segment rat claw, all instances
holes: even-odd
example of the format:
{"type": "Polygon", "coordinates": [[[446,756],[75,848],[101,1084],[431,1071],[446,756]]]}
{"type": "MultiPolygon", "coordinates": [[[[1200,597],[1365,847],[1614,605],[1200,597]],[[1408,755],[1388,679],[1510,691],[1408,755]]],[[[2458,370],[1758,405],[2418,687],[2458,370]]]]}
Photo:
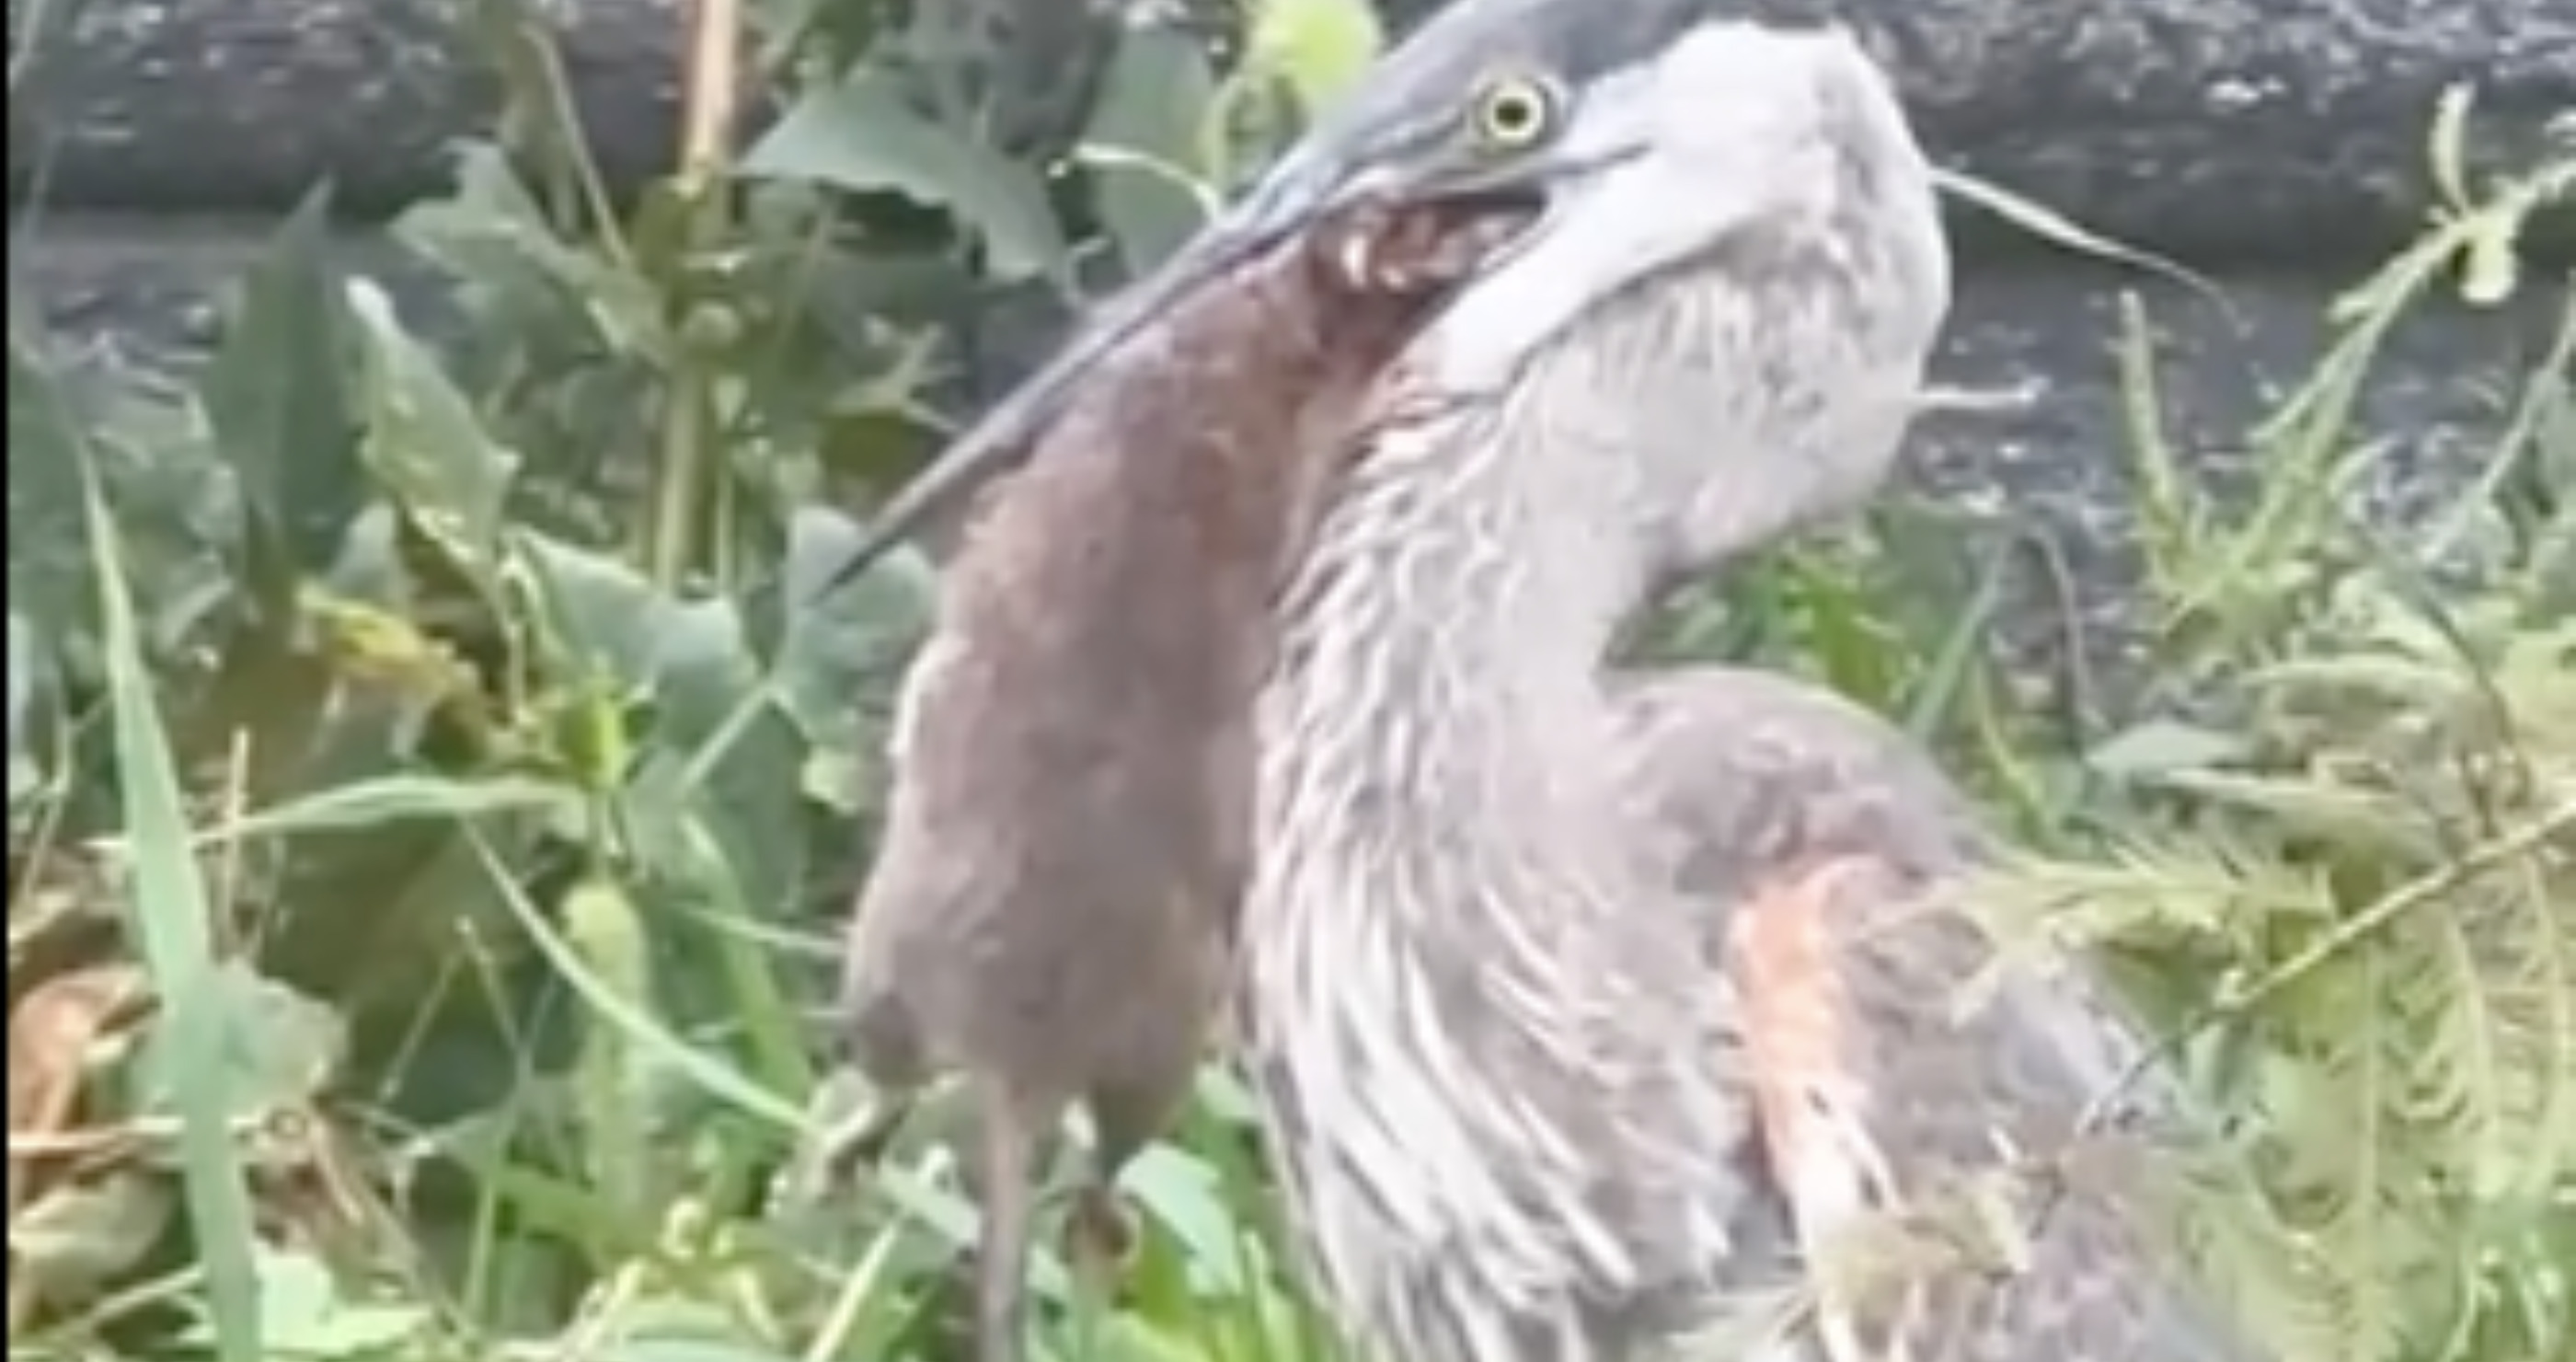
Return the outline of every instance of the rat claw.
{"type": "Polygon", "coordinates": [[[1076,1190],[1065,1223],[1065,1255],[1072,1265],[1104,1289],[1133,1267],[1142,1244],[1137,1219],[1114,1187],[1088,1182],[1076,1190]]]}
{"type": "Polygon", "coordinates": [[[884,1092],[861,1098],[835,1116],[830,1110],[848,1097],[828,1087],[818,1092],[810,1111],[806,1135],[779,1179],[774,1200],[781,1205],[815,1204],[845,1190],[855,1179],[859,1168],[879,1161],[915,1105],[911,1094],[884,1092]]]}

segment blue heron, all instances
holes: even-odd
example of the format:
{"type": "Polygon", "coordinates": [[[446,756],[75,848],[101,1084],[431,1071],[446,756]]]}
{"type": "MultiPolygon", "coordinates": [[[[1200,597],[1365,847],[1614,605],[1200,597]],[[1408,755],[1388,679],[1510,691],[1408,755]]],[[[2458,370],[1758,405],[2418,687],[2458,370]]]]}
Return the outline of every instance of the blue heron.
{"type": "MultiPolygon", "coordinates": [[[[1998,954],[1962,898],[1989,854],[1974,817],[1926,756],[1868,714],[1815,689],[1743,669],[1605,675],[1613,633],[1666,583],[1752,551],[1866,500],[1889,475],[1951,292],[1931,173],[1884,75],[1844,31],[1735,22],[1700,0],[1467,0],[1432,19],[1191,248],[1118,302],[886,511],[879,544],[943,500],[1007,470],[992,505],[1036,505],[1058,428],[1131,348],[1261,257],[1357,204],[1456,208],[1495,199],[1535,205],[1535,217],[1480,249],[1357,387],[1299,426],[1337,440],[1311,529],[1281,538],[1287,581],[1256,610],[1265,645],[1249,708],[1239,1028],[1295,1223],[1323,1299],[1386,1362],[1628,1362],[1667,1357],[1983,1362],[2248,1356],[2220,1316],[2151,1245],[2137,1142],[2086,1118],[2140,1058],[2139,1038],[2085,977],[2006,965],[1983,1008],[1954,1012],[1951,994],[1998,954]],[[2025,1243],[1957,1244],[1963,1208],[2004,1211],[2025,1243]],[[1813,1301],[1747,1336],[1749,1303],[1802,1284],[1813,1301]]],[[[1020,573],[996,592],[1101,609],[1042,574],[1020,573]]],[[[1034,828],[1045,815],[1024,801],[990,816],[1034,828]]]]}
{"type": "Polygon", "coordinates": [[[1545,212],[1414,334],[1354,421],[1355,452],[1278,610],[1280,664],[1259,699],[1254,876],[1244,909],[1243,1037],[1316,1278],[1358,1339],[1396,1362],[1590,1362],[1747,1356],[1969,1362],[2250,1356],[2218,1311],[2159,1250],[2143,1135],[2090,1118],[2141,1059],[2140,1037],[2085,976],[2005,963],[1966,900],[1989,851],[1963,800],[1925,756],[1871,715],[1802,684],[1741,669],[1604,675],[1615,633],[1659,588],[1857,505],[1886,480],[1920,395],[1951,287],[1932,174],[1885,75],[1846,31],[1709,20],[1628,63],[1569,71],[1548,47],[1489,47],[1450,99],[1509,139],[1389,142],[1354,154],[1394,200],[1499,182],[1546,184],[1545,212]],[[1773,1284],[1804,1285],[1808,1307],[1747,1344],[1747,1306],[1773,1284]],[[1959,1013],[1955,993],[1991,965],[2001,972],[1985,1006],[1959,1013]],[[1961,1236],[1996,1210],[2013,1232],[1961,1236]]]}

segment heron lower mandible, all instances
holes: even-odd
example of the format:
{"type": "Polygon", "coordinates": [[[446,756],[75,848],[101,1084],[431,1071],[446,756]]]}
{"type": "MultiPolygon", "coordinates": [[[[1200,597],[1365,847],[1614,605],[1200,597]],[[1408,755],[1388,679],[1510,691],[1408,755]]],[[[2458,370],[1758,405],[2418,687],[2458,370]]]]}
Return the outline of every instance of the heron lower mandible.
{"type": "Polygon", "coordinates": [[[1243,1035],[1289,1198],[1323,1294],[1363,1345],[1388,1362],[1715,1362],[1743,1357],[1958,1362],[2237,1358],[2251,1355],[2155,1245],[2149,1178],[2130,1135],[2086,1120],[2140,1052],[2135,1036],[2081,975],[2005,968],[1984,1006],[1961,1014],[1954,994],[1998,955],[1962,900],[1985,853],[1971,817],[1928,759],[1876,720],[1820,691],[1737,669],[1605,677],[1614,634],[1672,576],[1729,559],[1865,499],[1891,471],[1951,289],[1931,174],[1885,77],[1843,32],[1712,21],[1623,65],[1590,61],[1597,49],[1521,45],[1449,73],[1458,106],[1421,114],[1483,135],[1380,147],[1370,179],[1393,198],[1540,179],[1547,213],[1427,322],[1380,377],[1353,457],[1279,608],[1279,664],[1261,692],[1253,883],[1244,906],[1243,1035]],[[1763,1346],[1718,1341],[1769,1287],[1812,1287],[1814,1313],[1763,1346]],[[2027,1242],[1960,1252],[1960,1225],[2001,1221],[2027,1242]],[[1880,1253],[1909,1227],[1947,1235],[1949,1254],[1880,1253]]]}

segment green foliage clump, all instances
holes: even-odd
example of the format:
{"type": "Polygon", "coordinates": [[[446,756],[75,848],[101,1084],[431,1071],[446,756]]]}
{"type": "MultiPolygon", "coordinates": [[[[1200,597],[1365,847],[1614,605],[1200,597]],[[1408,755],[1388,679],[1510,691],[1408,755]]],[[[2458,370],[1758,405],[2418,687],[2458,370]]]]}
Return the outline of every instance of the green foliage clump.
{"type": "MultiPolygon", "coordinates": [[[[1150,265],[1378,40],[1334,0],[1272,0],[1234,84],[1174,34],[1128,34],[1081,147],[1077,193],[929,111],[900,45],[829,5],[771,7],[768,64],[801,98],[741,156],[612,205],[580,153],[539,23],[502,0],[479,7],[514,84],[501,139],[462,154],[458,190],[395,228],[448,281],[456,338],[433,345],[375,288],[332,267],[319,199],[291,217],[230,300],[223,339],[202,371],[176,385],[68,372],[24,333],[10,339],[11,1329],[12,1357],[924,1362],[953,1354],[955,1264],[973,1222],[945,1148],[925,1130],[830,1207],[772,1200],[824,1084],[817,1052],[833,929],[857,870],[893,677],[925,624],[927,569],[909,557],[818,599],[854,530],[839,513],[915,463],[944,431],[945,321],[1014,288],[1075,296],[1092,256],[1150,265]]],[[[1958,544],[1892,509],[1875,536],[1787,553],[1701,602],[1665,646],[1761,657],[1826,677],[1939,743],[2028,849],[1988,896],[2009,938],[2096,946],[2117,966],[2223,1136],[2188,1201],[2196,1236],[2288,1359],[2539,1362],[2576,1342],[2576,395],[2576,301],[2515,397],[2488,475],[2446,514],[2395,539],[2343,515],[2337,491],[2364,459],[2350,420],[2381,335],[2430,294],[2538,287],[2507,268],[2519,219],[2570,194],[2575,164],[2454,196],[2424,245],[2352,294],[2314,377],[2252,438],[2270,473],[2251,508],[2199,486],[2159,436],[2146,318],[2129,335],[2154,663],[2120,733],[2090,742],[1994,672],[1975,643],[2001,609],[2000,571],[1933,570],[1958,544]]],[[[1183,1130],[1133,1170],[1151,1232],[1123,1300],[1090,1311],[1043,1261],[1044,1357],[1318,1361],[1337,1354],[1287,1274],[1243,1091],[1215,1068],[1183,1130]]],[[[2456,165],[2461,119],[2446,117],[2436,165],[2456,165]]]]}

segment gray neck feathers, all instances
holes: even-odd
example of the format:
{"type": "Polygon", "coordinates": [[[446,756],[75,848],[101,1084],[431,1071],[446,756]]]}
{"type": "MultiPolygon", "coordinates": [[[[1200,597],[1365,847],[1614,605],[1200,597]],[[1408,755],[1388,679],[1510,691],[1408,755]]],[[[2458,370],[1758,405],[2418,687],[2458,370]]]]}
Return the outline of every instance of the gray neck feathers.
{"type": "Polygon", "coordinates": [[[1594,457],[1549,418],[1554,385],[1542,371],[1513,388],[1514,409],[1408,413],[1379,434],[1357,465],[1284,602],[1281,665],[1263,696],[1258,870],[1247,912],[1247,1035],[1318,1270],[1348,1319],[1382,1339],[1450,1338],[1455,1357],[1507,1362],[1597,1355],[1607,1336],[1645,1323],[1622,1315],[1715,1261],[1741,1184],[1729,1164],[1743,1126],[1720,1024],[1727,1010],[1691,914],[1648,869],[1622,818],[1614,717],[1601,692],[1601,652],[1645,585],[1622,459],[1594,457]]]}

